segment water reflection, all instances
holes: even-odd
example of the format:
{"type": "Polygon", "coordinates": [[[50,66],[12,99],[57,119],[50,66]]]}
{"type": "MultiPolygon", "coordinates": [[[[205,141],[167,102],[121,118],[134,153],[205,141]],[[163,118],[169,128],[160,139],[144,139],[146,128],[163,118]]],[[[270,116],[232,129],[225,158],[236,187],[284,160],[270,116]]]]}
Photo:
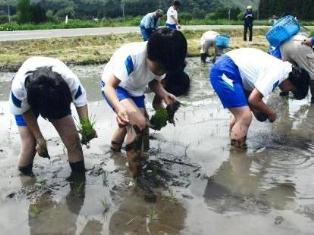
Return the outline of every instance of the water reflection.
{"type": "Polygon", "coordinates": [[[60,202],[53,200],[52,190],[46,185],[45,181],[39,182],[34,178],[32,178],[21,176],[21,182],[24,187],[29,188],[31,187],[38,192],[34,192],[36,196],[31,203],[28,210],[30,232],[32,235],[41,234],[76,234],[77,230],[77,220],[85,198],[85,186],[86,182],[85,177],[79,179],[73,180],[69,183],[70,189],[67,195],[60,202]]]}
{"type": "Polygon", "coordinates": [[[110,222],[109,228],[110,234],[116,235],[131,234],[180,234],[180,232],[184,227],[184,223],[186,216],[186,211],[182,204],[174,198],[164,197],[159,200],[157,204],[148,204],[144,202],[143,198],[139,197],[136,193],[130,193],[112,216],[110,222]]]}
{"type": "Polygon", "coordinates": [[[296,193],[295,185],[292,183],[274,182],[263,186],[264,177],[267,173],[267,161],[260,165],[259,159],[252,156],[245,152],[234,150],[230,150],[229,159],[223,163],[215,173],[214,175],[209,178],[203,196],[209,207],[217,212],[222,213],[234,211],[250,213],[268,213],[273,208],[282,210],[290,208],[289,204],[294,203],[296,193]]]}

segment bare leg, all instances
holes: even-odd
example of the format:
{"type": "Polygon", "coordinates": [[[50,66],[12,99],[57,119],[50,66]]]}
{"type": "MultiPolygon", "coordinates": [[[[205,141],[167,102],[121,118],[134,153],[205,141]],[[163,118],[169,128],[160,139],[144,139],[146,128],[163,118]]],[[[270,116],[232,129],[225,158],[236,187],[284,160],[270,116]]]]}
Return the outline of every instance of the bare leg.
{"type": "Polygon", "coordinates": [[[236,121],[235,117],[233,116],[232,116],[229,127],[229,135],[231,138],[231,131],[236,121]]]}
{"type": "Polygon", "coordinates": [[[118,152],[120,151],[126,135],[127,134],[127,130],[126,127],[118,127],[113,134],[111,142],[111,149],[118,152]]]}
{"type": "Polygon", "coordinates": [[[18,130],[20,135],[21,141],[21,145],[19,157],[19,161],[18,165],[19,169],[23,174],[27,174],[28,175],[32,173],[32,166],[33,162],[36,152],[35,148],[36,144],[35,138],[34,137],[28,128],[29,127],[18,127],[18,130]]]}
{"type": "Polygon", "coordinates": [[[237,147],[245,147],[245,143],[248,130],[252,120],[252,114],[250,108],[247,106],[243,107],[235,108],[230,108],[231,113],[234,115],[235,121],[235,122],[231,130],[230,136],[231,140],[231,144],[236,146],[237,147]]]}
{"type": "MultiPolygon", "coordinates": [[[[137,141],[142,139],[142,138],[141,134],[137,133],[133,126],[135,126],[140,130],[138,131],[143,132],[147,126],[147,120],[145,116],[145,109],[141,109],[136,106],[134,102],[130,99],[126,99],[121,101],[121,104],[124,105],[128,113],[130,124],[127,128],[127,136],[126,140],[127,146],[127,155],[129,166],[130,172],[133,177],[137,176],[139,172],[139,166],[140,166],[139,162],[141,155],[141,146],[137,146],[137,141]]],[[[144,143],[138,143],[141,145],[144,143]]]]}
{"type": "Polygon", "coordinates": [[[51,121],[54,126],[58,132],[67,150],[68,154],[68,159],[70,163],[72,163],[84,161],[84,158],[82,148],[80,142],[79,136],[74,123],[73,119],[71,115],[69,115],[65,117],[60,119],[52,120],[51,121]]]}

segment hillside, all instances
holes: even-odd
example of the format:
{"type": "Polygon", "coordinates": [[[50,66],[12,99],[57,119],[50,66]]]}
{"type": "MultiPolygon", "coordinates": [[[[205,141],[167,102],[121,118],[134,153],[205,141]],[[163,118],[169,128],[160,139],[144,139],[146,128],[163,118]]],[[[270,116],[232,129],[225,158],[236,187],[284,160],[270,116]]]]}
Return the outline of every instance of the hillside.
{"type": "MultiPolygon", "coordinates": [[[[11,14],[15,14],[17,11],[16,7],[18,2],[25,4],[29,4],[33,5],[28,10],[41,17],[40,21],[50,20],[51,21],[62,19],[67,15],[71,18],[109,18],[120,17],[124,14],[130,16],[140,16],[145,14],[158,8],[164,9],[166,11],[173,0],[0,0],[0,15],[5,21],[9,4],[11,14]]],[[[180,0],[182,4],[181,12],[191,13],[194,18],[204,18],[208,13],[217,12],[231,8],[238,8],[238,11],[243,11],[247,5],[252,5],[254,9],[257,9],[259,0],[180,0]]],[[[223,16],[227,15],[224,11],[223,16]]]]}

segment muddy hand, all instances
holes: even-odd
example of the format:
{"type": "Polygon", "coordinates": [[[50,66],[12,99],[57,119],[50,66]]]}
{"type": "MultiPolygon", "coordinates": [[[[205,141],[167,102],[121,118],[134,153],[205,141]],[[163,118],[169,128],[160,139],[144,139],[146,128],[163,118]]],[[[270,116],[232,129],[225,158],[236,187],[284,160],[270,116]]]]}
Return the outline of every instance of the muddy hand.
{"type": "Polygon", "coordinates": [[[275,112],[271,112],[268,116],[268,119],[271,123],[275,121],[277,117],[276,113],[275,112]]]}
{"type": "Polygon", "coordinates": [[[162,98],[164,101],[166,105],[170,105],[176,103],[177,101],[176,97],[172,94],[167,92],[162,98]]]}
{"type": "Polygon", "coordinates": [[[37,139],[36,140],[36,150],[39,156],[41,156],[41,157],[50,159],[50,158],[47,148],[46,140],[43,138],[39,138],[37,139]]]}
{"type": "Polygon", "coordinates": [[[181,103],[177,101],[175,102],[174,103],[169,105],[166,107],[168,114],[168,119],[170,123],[175,124],[174,117],[174,116],[176,112],[179,108],[181,104],[179,104],[181,103]]]}
{"type": "Polygon", "coordinates": [[[89,131],[91,132],[87,134],[82,134],[81,143],[85,145],[86,144],[87,144],[93,139],[98,137],[97,134],[97,132],[93,129],[89,131]]]}
{"type": "Polygon", "coordinates": [[[118,112],[117,113],[117,117],[118,125],[124,126],[128,124],[129,124],[129,118],[127,112],[124,108],[120,108],[118,112]]]}

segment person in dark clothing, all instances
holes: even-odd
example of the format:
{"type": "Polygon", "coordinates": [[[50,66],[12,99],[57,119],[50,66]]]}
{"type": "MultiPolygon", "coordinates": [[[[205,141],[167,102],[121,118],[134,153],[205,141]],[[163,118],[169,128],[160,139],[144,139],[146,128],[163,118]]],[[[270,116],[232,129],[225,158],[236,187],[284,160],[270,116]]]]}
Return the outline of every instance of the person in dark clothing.
{"type": "Polygon", "coordinates": [[[253,22],[254,18],[252,10],[252,6],[247,6],[247,8],[246,12],[244,16],[244,41],[247,41],[247,32],[249,29],[249,41],[252,41],[253,35],[253,22]]]}

